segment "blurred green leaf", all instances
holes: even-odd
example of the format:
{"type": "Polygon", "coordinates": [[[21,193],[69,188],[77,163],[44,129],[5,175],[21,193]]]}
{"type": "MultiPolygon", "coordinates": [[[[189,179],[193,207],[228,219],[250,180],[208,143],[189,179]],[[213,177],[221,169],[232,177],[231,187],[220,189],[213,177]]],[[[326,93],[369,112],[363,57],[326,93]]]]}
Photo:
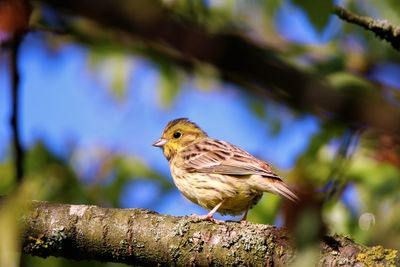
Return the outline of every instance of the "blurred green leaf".
{"type": "Polygon", "coordinates": [[[19,248],[20,230],[18,226],[18,221],[20,213],[21,205],[14,200],[10,200],[3,203],[0,207],[0,237],[1,235],[0,244],[0,265],[3,266],[17,267],[20,266],[19,261],[20,255],[19,248]]]}
{"type": "Polygon", "coordinates": [[[326,77],[329,81],[336,89],[354,93],[355,94],[362,92],[371,92],[375,90],[376,90],[371,84],[371,83],[364,78],[347,72],[338,72],[330,74],[326,77]]]}
{"type": "MultiPolygon", "coordinates": [[[[119,207],[121,194],[127,184],[133,180],[138,179],[149,179],[156,180],[165,191],[171,188],[171,185],[165,177],[159,174],[152,170],[142,162],[136,158],[125,156],[115,155],[111,160],[110,170],[112,170],[113,181],[110,184],[102,186],[102,188],[97,188],[97,191],[102,191],[101,195],[107,195],[108,200],[113,207],[119,207]]],[[[158,196],[162,198],[162,195],[158,196]]]]}
{"type": "Polygon", "coordinates": [[[21,232],[19,220],[29,208],[29,204],[32,199],[38,199],[38,196],[46,195],[49,188],[44,187],[45,183],[43,180],[38,180],[30,179],[30,177],[26,177],[16,190],[14,190],[12,194],[1,200],[0,207],[0,266],[5,266],[16,267],[20,266],[21,251],[20,250],[20,236],[21,232]]]}
{"type": "Polygon", "coordinates": [[[180,71],[175,68],[169,62],[158,60],[159,65],[158,65],[160,72],[160,82],[159,80],[160,88],[160,102],[163,107],[170,107],[173,101],[178,94],[183,77],[180,71]]]}
{"type": "Polygon", "coordinates": [[[334,226],[334,229],[329,229],[329,234],[343,234],[350,233],[351,231],[351,227],[349,224],[353,218],[351,216],[350,212],[343,203],[344,202],[338,201],[333,202],[335,203],[330,203],[323,211],[323,216],[326,220],[328,224],[334,226]]]}
{"type": "Polygon", "coordinates": [[[274,15],[279,8],[282,4],[283,1],[279,0],[263,0],[265,1],[261,1],[264,6],[266,13],[268,17],[274,16],[274,15]]]}
{"type": "Polygon", "coordinates": [[[195,84],[199,89],[208,90],[221,87],[220,81],[220,77],[218,72],[213,66],[206,64],[197,63],[195,66],[195,84]]]}
{"type": "Polygon", "coordinates": [[[7,159],[0,163],[0,178],[1,176],[0,183],[0,193],[3,194],[7,194],[12,191],[13,188],[15,183],[15,179],[13,162],[12,162],[7,157],[7,159]]]}
{"type": "Polygon", "coordinates": [[[364,0],[365,4],[360,6],[358,11],[360,14],[370,16],[376,19],[384,19],[395,25],[396,25],[400,24],[400,19],[398,15],[400,11],[400,4],[398,0],[375,1],[373,0],[364,0]]]}
{"type": "Polygon", "coordinates": [[[256,116],[261,119],[264,118],[265,118],[266,114],[265,109],[265,104],[263,102],[255,100],[256,101],[251,101],[250,106],[251,109],[256,116]]]}
{"type": "Polygon", "coordinates": [[[293,3],[297,5],[303,9],[305,11],[309,18],[311,22],[315,27],[317,30],[321,32],[326,26],[329,20],[333,3],[333,1],[329,0],[318,1],[300,0],[293,0],[293,3]]]}
{"type": "Polygon", "coordinates": [[[274,221],[279,210],[281,200],[278,196],[270,194],[264,194],[263,198],[261,199],[259,203],[252,208],[249,212],[248,216],[248,220],[252,222],[252,223],[269,224],[274,224],[274,221]]]}
{"type": "Polygon", "coordinates": [[[103,48],[99,48],[92,51],[88,54],[88,63],[91,68],[94,72],[97,77],[97,79],[104,83],[106,87],[111,93],[114,98],[119,101],[123,101],[126,95],[128,84],[132,71],[132,65],[131,58],[127,56],[120,52],[113,51],[111,47],[108,48],[104,47],[103,48]]]}
{"type": "Polygon", "coordinates": [[[379,199],[383,199],[396,193],[400,187],[400,169],[390,164],[382,162],[377,162],[372,158],[365,155],[358,155],[353,161],[348,175],[356,181],[360,182],[367,191],[364,193],[375,195],[374,200],[370,201],[375,201],[379,199]]]}
{"type": "Polygon", "coordinates": [[[75,172],[69,164],[68,160],[55,155],[47,148],[45,144],[41,142],[37,142],[26,152],[26,171],[25,171],[27,179],[40,182],[46,193],[39,198],[43,199],[70,203],[81,202],[86,203],[84,191],[80,182],[75,172]]]}
{"type": "Polygon", "coordinates": [[[234,23],[233,16],[234,16],[235,8],[238,3],[236,1],[232,0],[221,1],[207,4],[206,1],[200,0],[179,0],[177,1],[165,1],[164,5],[165,4],[174,12],[178,19],[187,20],[196,23],[202,27],[206,27],[209,31],[213,32],[217,32],[225,29],[233,27],[234,23]]]}

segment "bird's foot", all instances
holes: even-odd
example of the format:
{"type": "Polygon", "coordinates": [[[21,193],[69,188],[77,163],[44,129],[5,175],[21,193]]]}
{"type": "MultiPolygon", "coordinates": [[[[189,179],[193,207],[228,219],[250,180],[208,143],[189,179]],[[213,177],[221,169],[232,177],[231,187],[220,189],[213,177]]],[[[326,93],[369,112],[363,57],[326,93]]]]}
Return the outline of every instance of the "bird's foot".
{"type": "Polygon", "coordinates": [[[245,219],[243,219],[239,221],[240,224],[244,226],[246,226],[249,222],[245,219]]]}
{"type": "Polygon", "coordinates": [[[224,221],[213,218],[212,215],[209,214],[203,215],[192,214],[191,217],[194,218],[205,221],[209,221],[217,224],[222,224],[224,221]]]}

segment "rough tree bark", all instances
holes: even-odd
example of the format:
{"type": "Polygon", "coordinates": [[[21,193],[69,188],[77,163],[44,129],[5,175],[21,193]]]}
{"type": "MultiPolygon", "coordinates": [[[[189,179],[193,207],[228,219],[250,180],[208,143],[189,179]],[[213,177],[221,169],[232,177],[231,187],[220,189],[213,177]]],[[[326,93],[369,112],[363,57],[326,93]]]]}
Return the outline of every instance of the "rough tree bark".
{"type": "MultiPolygon", "coordinates": [[[[269,225],[245,224],[234,222],[227,222],[220,224],[202,221],[189,217],[176,217],[158,214],[151,211],[140,209],[120,209],[102,208],[95,206],[59,204],[35,201],[31,205],[30,211],[21,219],[23,227],[23,252],[33,255],[42,257],[53,256],[81,260],[93,259],[102,261],[126,263],[132,265],[157,266],[274,266],[287,265],[295,256],[295,251],[288,233],[284,230],[269,225]]],[[[398,266],[400,259],[398,251],[390,249],[385,249],[380,246],[372,247],[362,246],[345,237],[334,236],[327,237],[321,243],[321,254],[319,262],[319,266],[371,266],[379,263],[385,266],[398,266]]]]}

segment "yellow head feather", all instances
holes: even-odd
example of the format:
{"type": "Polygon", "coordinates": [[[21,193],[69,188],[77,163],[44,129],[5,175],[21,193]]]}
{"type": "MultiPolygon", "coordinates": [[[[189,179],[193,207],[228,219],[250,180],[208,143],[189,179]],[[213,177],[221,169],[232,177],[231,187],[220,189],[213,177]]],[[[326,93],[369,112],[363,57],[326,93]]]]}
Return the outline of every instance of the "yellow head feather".
{"type": "Polygon", "coordinates": [[[181,118],[170,121],[165,128],[161,137],[154,145],[162,147],[165,157],[169,160],[180,150],[191,144],[200,140],[203,138],[207,137],[207,134],[196,124],[192,122],[186,118],[181,118]]]}

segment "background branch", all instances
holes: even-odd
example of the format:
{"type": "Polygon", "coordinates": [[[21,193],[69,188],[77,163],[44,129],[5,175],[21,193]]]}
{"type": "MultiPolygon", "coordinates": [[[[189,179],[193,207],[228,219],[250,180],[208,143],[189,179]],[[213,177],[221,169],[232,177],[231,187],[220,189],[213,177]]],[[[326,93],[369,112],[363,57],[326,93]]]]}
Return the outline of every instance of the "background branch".
{"type": "Polygon", "coordinates": [[[361,16],[345,9],[339,6],[334,6],[334,12],[337,16],[346,21],[363,27],[363,28],[368,30],[374,33],[379,37],[384,40],[390,43],[393,48],[400,51],[400,27],[395,26],[386,20],[382,20],[374,19],[370,17],[366,16],[361,16]]]}
{"type": "Polygon", "coordinates": [[[18,65],[18,58],[19,50],[22,38],[18,33],[13,39],[11,43],[10,69],[11,77],[12,84],[11,85],[11,92],[12,104],[11,117],[10,119],[13,138],[14,159],[15,171],[15,178],[18,183],[21,183],[24,175],[23,171],[24,161],[24,154],[20,139],[19,118],[19,108],[20,110],[19,101],[19,89],[20,79],[18,65]]]}
{"type": "Polygon", "coordinates": [[[32,9],[28,0],[4,0],[0,2],[0,48],[9,48],[10,52],[9,68],[11,81],[11,107],[10,124],[12,132],[13,142],[14,161],[15,171],[15,180],[20,184],[24,175],[23,171],[24,165],[24,152],[21,144],[19,124],[19,112],[20,108],[19,103],[19,94],[20,80],[18,62],[19,50],[24,34],[29,30],[29,20],[32,9]]]}
{"type": "Polygon", "coordinates": [[[176,14],[161,6],[159,1],[146,0],[132,1],[127,9],[126,2],[121,0],[114,1],[98,0],[94,6],[91,0],[72,0],[68,1],[40,0],[44,3],[59,11],[81,16],[96,22],[104,28],[116,30],[116,32],[123,33],[125,38],[144,44],[166,58],[189,71],[193,71],[198,63],[205,63],[215,67],[225,81],[232,82],[248,89],[255,90],[258,94],[271,96],[299,110],[311,112],[325,119],[327,118],[360,127],[369,126],[400,134],[400,111],[391,105],[382,97],[378,91],[361,92],[356,95],[334,87],[325,79],[312,75],[279,59],[276,52],[264,46],[258,45],[243,35],[224,33],[210,33],[204,28],[193,22],[185,20],[178,20],[176,14]]]}
{"type": "MultiPolygon", "coordinates": [[[[227,222],[220,225],[187,217],[176,217],[158,214],[147,210],[139,209],[108,209],[95,206],[56,204],[34,201],[30,210],[22,219],[23,227],[23,252],[41,257],[54,256],[63,257],[77,260],[92,259],[110,262],[120,262],[132,265],[161,266],[223,266],[227,264],[247,266],[277,266],[286,265],[294,259],[294,250],[290,238],[285,230],[267,225],[243,224],[235,222],[227,222]]],[[[353,265],[357,263],[363,263],[367,266],[378,264],[388,265],[399,263],[400,257],[398,251],[376,247],[367,247],[357,244],[345,237],[335,236],[326,238],[321,244],[321,253],[320,263],[325,266],[338,266],[344,263],[353,265]]]]}

